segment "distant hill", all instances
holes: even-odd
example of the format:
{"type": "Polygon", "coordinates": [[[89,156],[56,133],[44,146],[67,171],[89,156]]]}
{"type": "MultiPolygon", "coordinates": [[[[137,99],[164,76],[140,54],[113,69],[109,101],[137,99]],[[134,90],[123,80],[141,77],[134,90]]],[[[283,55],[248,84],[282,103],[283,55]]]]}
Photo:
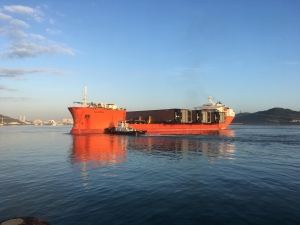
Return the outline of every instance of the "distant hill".
{"type": "Polygon", "coordinates": [[[300,111],[299,112],[288,109],[280,108],[273,108],[265,111],[261,111],[254,113],[243,113],[237,114],[232,123],[251,124],[263,124],[267,125],[280,124],[300,124],[300,111]],[[299,122],[295,122],[295,121],[299,121],[299,122]]]}
{"type": "Polygon", "coordinates": [[[7,124],[16,122],[20,124],[24,124],[26,123],[19,121],[21,120],[10,118],[12,117],[5,116],[1,114],[0,115],[0,123],[2,123],[2,117],[3,119],[4,124],[7,124]]]}
{"type": "Polygon", "coordinates": [[[249,114],[251,114],[247,112],[245,113],[237,113],[235,116],[236,118],[244,116],[249,114]]]}

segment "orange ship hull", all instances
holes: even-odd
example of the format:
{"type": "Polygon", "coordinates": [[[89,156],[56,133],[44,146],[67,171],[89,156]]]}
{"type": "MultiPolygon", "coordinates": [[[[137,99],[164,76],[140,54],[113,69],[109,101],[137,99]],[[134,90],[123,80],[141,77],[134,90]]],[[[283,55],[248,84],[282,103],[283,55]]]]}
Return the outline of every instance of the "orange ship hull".
{"type": "Polygon", "coordinates": [[[100,133],[104,133],[105,128],[113,127],[117,126],[119,120],[125,120],[126,116],[126,110],[117,110],[101,108],[89,107],[68,107],[69,110],[73,118],[74,123],[72,129],[70,133],[73,134],[81,134],[100,133]]]}
{"type": "MultiPolygon", "coordinates": [[[[119,120],[126,120],[126,110],[115,110],[102,108],[86,107],[68,107],[69,110],[73,118],[74,124],[70,134],[83,134],[100,133],[104,133],[105,128],[116,127],[119,120]]],[[[205,124],[201,123],[181,124],[166,124],[162,123],[158,124],[129,124],[133,129],[140,130],[147,130],[146,134],[200,134],[204,131],[219,130],[225,129],[232,121],[234,117],[232,116],[227,116],[224,123],[209,123],[205,124]]]]}
{"type": "Polygon", "coordinates": [[[226,128],[232,121],[234,117],[231,116],[227,116],[225,122],[226,123],[215,123],[201,124],[197,123],[185,124],[166,124],[160,123],[162,124],[130,124],[130,125],[133,129],[140,130],[147,130],[146,134],[202,134],[204,130],[205,131],[222,130],[226,128]]]}

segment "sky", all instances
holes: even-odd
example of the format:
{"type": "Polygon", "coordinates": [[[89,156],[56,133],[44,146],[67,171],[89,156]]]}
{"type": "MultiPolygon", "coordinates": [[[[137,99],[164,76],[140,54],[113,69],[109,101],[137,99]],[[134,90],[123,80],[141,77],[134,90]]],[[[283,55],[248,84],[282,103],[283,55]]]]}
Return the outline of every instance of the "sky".
{"type": "Polygon", "coordinates": [[[0,7],[0,114],[14,118],[24,115],[30,121],[37,119],[45,120],[71,118],[68,107],[73,106],[73,101],[82,101],[84,86],[87,86],[88,102],[98,102],[113,103],[127,111],[175,108],[190,109],[208,102],[208,98],[211,94],[215,102],[220,101],[237,112],[255,112],[277,107],[300,111],[300,1],[296,0],[243,0],[132,0],[126,1],[118,0],[80,1],[76,0],[52,1],[33,0],[29,1],[15,0],[1,0],[0,7]]]}

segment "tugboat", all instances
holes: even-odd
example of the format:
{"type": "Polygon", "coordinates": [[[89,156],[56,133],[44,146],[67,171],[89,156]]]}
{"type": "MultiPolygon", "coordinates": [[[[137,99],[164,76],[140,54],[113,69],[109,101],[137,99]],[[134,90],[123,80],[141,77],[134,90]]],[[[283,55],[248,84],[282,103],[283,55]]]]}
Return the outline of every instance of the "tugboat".
{"type": "Polygon", "coordinates": [[[146,133],[146,130],[138,130],[134,129],[128,125],[129,124],[125,122],[127,121],[122,120],[120,122],[119,120],[117,127],[113,127],[107,128],[105,129],[105,133],[109,134],[126,135],[132,135],[137,136],[142,135],[146,133]]]}

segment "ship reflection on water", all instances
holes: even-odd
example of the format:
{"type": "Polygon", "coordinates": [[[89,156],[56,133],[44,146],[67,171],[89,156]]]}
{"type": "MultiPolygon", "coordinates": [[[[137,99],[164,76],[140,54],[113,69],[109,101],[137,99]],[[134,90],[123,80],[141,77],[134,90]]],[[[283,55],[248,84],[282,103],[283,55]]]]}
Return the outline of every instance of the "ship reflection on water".
{"type": "Polygon", "coordinates": [[[105,166],[111,164],[123,163],[126,159],[126,151],[136,150],[141,151],[151,151],[151,154],[166,155],[174,157],[179,157],[183,155],[189,155],[193,156],[193,153],[201,153],[200,156],[212,158],[216,158],[233,159],[234,149],[234,143],[233,139],[234,135],[234,130],[224,130],[220,131],[206,131],[199,135],[148,135],[136,137],[100,134],[80,135],[73,135],[73,145],[71,149],[71,163],[80,167],[89,168],[96,168],[105,166]]]}
{"type": "Polygon", "coordinates": [[[122,136],[107,135],[99,134],[100,135],[94,134],[87,135],[73,135],[73,145],[71,149],[71,163],[75,165],[79,163],[84,165],[84,167],[95,168],[105,166],[108,164],[112,164],[121,163],[125,161],[126,155],[126,150],[125,145],[126,139],[122,136]]]}
{"type": "Polygon", "coordinates": [[[199,135],[147,135],[138,137],[100,134],[80,135],[73,135],[73,144],[71,148],[70,157],[72,165],[77,169],[81,171],[83,182],[83,186],[88,187],[88,169],[107,167],[106,168],[102,176],[116,176],[113,174],[107,174],[107,168],[126,161],[127,153],[130,153],[131,161],[134,160],[135,152],[146,153],[142,155],[149,160],[153,160],[153,157],[166,157],[167,159],[184,160],[192,160],[205,159],[211,163],[216,159],[234,159],[235,146],[234,145],[234,131],[230,130],[225,130],[221,131],[216,131],[204,132],[199,135]]]}
{"type": "Polygon", "coordinates": [[[152,155],[162,155],[169,156],[173,158],[180,158],[184,156],[197,157],[203,157],[207,158],[211,161],[216,158],[229,159],[234,159],[235,146],[233,139],[235,135],[233,130],[223,130],[219,131],[205,131],[200,134],[196,135],[168,135],[146,136],[144,138],[136,139],[131,140],[127,145],[127,149],[146,151],[151,152],[152,155]]]}
{"type": "Polygon", "coordinates": [[[72,165],[81,172],[81,176],[83,181],[83,186],[88,188],[88,169],[93,168],[101,168],[107,166],[113,166],[114,164],[121,163],[125,162],[126,154],[126,138],[122,136],[107,135],[101,134],[88,134],[84,135],[73,135],[73,144],[71,148],[70,157],[72,165]]]}

